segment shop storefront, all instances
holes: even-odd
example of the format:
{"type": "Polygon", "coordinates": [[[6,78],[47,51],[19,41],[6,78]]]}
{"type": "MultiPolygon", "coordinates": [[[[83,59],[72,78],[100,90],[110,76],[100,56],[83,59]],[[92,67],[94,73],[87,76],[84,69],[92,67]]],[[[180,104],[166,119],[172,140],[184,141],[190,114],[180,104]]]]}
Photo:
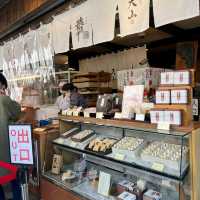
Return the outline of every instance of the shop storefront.
{"type": "Polygon", "coordinates": [[[39,199],[50,200],[78,199],[95,200],[200,200],[199,186],[200,176],[199,172],[200,166],[199,160],[200,144],[199,101],[200,97],[199,78],[199,59],[198,46],[199,42],[200,10],[198,0],[177,0],[172,2],[165,0],[89,0],[77,2],[70,1],[40,18],[31,21],[23,31],[19,30],[0,45],[0,68],[8,81],[8,87],[7,94],[21,105],[22,114],[20,120],[15,123],[31,124],[33,128],[33,147],[34,153],[33,164],[29,169],[29,191],[39,199]]]}

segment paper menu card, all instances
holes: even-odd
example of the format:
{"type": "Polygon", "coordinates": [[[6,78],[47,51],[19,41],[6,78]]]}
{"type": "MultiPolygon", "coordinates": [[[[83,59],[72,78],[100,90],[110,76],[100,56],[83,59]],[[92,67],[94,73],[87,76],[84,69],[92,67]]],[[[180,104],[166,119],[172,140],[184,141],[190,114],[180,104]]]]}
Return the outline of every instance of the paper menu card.
{"type": "Polygon", "coordinates": [[[99,177],[98,192],[100,194],[105,196],[109,196],[110,187],[111,183],[111,175],[101,171],[99,177]]]}

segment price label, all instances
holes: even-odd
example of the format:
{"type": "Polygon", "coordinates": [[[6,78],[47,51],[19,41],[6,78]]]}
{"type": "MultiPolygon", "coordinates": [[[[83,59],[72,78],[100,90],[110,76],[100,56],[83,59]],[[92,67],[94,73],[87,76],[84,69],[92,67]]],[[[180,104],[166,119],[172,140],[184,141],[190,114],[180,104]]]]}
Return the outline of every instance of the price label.
{"type": "Polygon", "coordinates": [[[62,110],[62,115],[67,115],[67,111],[66,110],[62,110]]]}
{"type": "Polygon", "coordinates": [[[77,145],[77,143],[72,141],[70,145],[72,147],[76,147],[77,145]]]}
{"type": "Polygon", "coordinates": [[[103,112],[97,112],[96,114],[96,118],[99,119],[103,119],[103,112]]]}
{"type": "Polygon", "coordinates": [[[116,112],[114,118],[117,119],[122,119],[122,113],[116,112]]]}
{"type": "Polygon", "coordinates": [[[67,111],[67,115],[69,116],[72,116],[73,112],[74,111],[69,110],[71,111],[67,111]]]}
{"type": "Polygon", "coordinates": [[[164,171],[164,165],[159,163],[153,163],[152,168],[152,169],[157,171],[162,172],[164,171]]]}
{"type": "Polygon", "coordinates": [[[136,114],[136,119],[134,120],[140,121],[144,121],[145,119],[145,115],[143,114],[136,114]]]}
{"type": "Polygon", "coordinates": [[[74,111],[73,114],[73,116],[78,117],[79,115],[79,111],[74,111]]]}
{"type": "Polygon", "coordinates": [[[123,161],[125,157],[125,155],[121,154],[115,154],[115,158],[116,160],[120,160],[123,161]]]}
{"type": "Polygon", "coordinates": [[[168,123],[160,123],[157,125],[157,129],[160,130],[165,130],[169,131],[170,129],[170,124],[168,123]]]}
{"type": "Polygon", "coordinates": [[[90,117],[90,113],[88,112],[84,112],[84,117],[90,118],[88,117],[90,117]]]}

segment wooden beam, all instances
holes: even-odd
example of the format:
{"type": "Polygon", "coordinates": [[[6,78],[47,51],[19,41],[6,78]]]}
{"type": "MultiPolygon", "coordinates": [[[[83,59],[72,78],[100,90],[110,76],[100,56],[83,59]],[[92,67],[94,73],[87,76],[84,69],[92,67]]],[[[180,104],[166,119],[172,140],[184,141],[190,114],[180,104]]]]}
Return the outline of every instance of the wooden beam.
{"type": "Polygon", "coordinates": [[[169,24],[158,28],[157,29],[169,34],[175,36],[181,36],[179,35],[183,34],[184,30],[178,27],[173,24],[169,24]]]}

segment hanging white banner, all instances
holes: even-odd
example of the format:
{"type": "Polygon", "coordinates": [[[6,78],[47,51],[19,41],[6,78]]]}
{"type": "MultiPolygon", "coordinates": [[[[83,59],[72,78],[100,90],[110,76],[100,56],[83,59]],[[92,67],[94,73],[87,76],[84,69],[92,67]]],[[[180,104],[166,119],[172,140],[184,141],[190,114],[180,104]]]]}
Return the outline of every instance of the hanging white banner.
{"type": "Polygon", "coordinates": [[[52,29],[53,43],[53,47],[56,54],[59,53],[63,53],[69,51],[69,46],[70,28],[70,18],[67,11],[65,13],[55,16],[53,21],[52,24],[52,29]]]}
{"type": "Polygon", "coordinates": [[[76,49],[91,46],[93,45],[93,28],[92,24],[91,11],[93,8],[91,2],[92,0],[91,1],[89,0],[79,6],[76,7],[70,11],[69,12],[69,18],[71,18],[71,27],[72,37],[73,49],[76,49]]]}
{"type": "Polygon", "coordinates": [[[121,36],[125,36],[142,32],[148,29],[149,27],[149,14],[150,16],[149,10],[150,4],[150,0],[118,0],[119,15],[120,23],[120,34],[121,36]]]}
{"type": "Polygon", "coordinates": [[[167,24],[187,19],[198,16],[199,14],[199,0],[157,0],[153,0],[153,4],[154,18],[155,26],[158,27],[167,24]]]}
{"type": "Polygon", "coordinates": [[[92,21],[93,27],[93,40],[94,44],[97,44],[113,40],[114,39],[115,25],[116,9],[117,7],[116,0],[101,0],[101,2],[98,1],[100,0],[91,0],[91,4],[92,8],[91,10],[92,16],[93,23],[92,21]]]}

